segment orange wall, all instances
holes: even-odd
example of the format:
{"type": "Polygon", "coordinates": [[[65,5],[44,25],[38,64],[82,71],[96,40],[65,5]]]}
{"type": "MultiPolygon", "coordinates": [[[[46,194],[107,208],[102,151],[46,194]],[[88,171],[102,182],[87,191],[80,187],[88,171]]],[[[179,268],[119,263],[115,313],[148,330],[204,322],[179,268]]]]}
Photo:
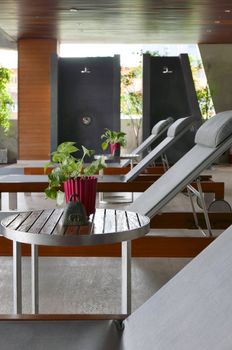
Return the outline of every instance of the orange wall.
{"type": "Polygon", "coordinates": [[[57,41],[52,39],[20,39],[18,42],[18,93],[18,127],[19,149],[18,160],[42,160],[49,159],[50,147],[50,124],[51,102],[50,79],[50,55],[57,52],[57,41]]]}

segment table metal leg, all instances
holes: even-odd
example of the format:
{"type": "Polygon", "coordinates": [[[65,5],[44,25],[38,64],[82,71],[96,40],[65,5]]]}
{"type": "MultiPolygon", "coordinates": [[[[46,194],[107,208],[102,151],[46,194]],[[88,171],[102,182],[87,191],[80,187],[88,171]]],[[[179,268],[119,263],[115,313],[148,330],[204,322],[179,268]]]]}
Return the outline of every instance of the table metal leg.
{"type": "Polygon", "coordinates": [[[32,309],[32,313],[34,314],[38,314],[39,310],[39,303],[38,284],[38,246],[36,245],[31,245],[31,283],[32,309]]]}
{"type": "Polygon", "coordinates": [[[122,313],[125,314],[130,314],[131,312],[131,241],[124,241],[121,246],[122,252],[121,250],[122,260],[122,313]]]}
{"type": "Polygon", "coordinates": [[[21,243],[14,241],[13,242],[13,295],[14,313],[17,314],[21,314],[22,312],[22,276],[21,255],[21,243]]]}

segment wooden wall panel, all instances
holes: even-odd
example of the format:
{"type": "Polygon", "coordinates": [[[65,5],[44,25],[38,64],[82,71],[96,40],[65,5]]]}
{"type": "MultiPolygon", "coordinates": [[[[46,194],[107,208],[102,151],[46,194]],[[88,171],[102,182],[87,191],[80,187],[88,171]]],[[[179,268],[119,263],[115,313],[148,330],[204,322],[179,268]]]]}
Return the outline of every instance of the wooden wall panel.
{"type": "Polygon", "coordinates": [[[50,64],[51,54],[57,52],[57,41],[52,39],[42,40],[44,39],[20,39],[18,43],[18,71],[19,75],[18,84],[18,96],[19,114],[18,118],[19,132],[19,160],[44,160],[49,158],[50,148],[50,124],[51,102],[50,79],[50,64]]]}

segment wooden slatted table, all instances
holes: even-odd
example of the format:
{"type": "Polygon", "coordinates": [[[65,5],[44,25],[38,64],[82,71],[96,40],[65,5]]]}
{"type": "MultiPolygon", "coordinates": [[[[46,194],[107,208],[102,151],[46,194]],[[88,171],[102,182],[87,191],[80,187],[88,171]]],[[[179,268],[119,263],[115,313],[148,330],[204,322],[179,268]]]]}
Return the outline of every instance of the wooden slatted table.
{"type": "Polygon", "coordinates": [[[131,240],[144,236],[149,230],[149,225],[150,221],[148,217],[140,215],[136,213],[122,210],[106,209],[97,209],[95,215],[90,216],[89,226],[65,226],[62,224],[64,209],[56,209],[52,210],[32,211],[18,213],[2,220],[1,224],[2,228],[2,234],[7,238],[13,241],[13,283],[14,313],[22,314],[22,288],[21,265],[21,243],[31,244],[31,266],[32,272],[31,277],[32,299],[32,313],[39,313],[38,276],[38,245],[57,246],[90,246],[104,244],[121,242],[122,270],[122,314],[129,314],[131,311],[131,240]]]}

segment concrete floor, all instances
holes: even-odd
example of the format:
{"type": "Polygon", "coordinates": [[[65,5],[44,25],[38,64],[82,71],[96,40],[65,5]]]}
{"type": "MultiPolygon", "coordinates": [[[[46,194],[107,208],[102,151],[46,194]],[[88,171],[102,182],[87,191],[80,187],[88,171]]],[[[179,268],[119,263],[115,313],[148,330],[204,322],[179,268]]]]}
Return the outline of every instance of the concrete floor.
{"type": "MultiPolygon", "coordinates": [[[[39,282],[40,298],[40,313],[120,313],[121,287],[121,263],[119,258],[40,258],[39,282]]],[[[132,307],[134,311],[137,308],[188,263],[189,259],[151,258],[137,258],[132,260],[132,307]]],[[[8,257],[0,257],[0,313],[13,313],[12,296],[12,258],[8,257]]],[[[226,188],[226,200],[232,205],[232,179],[231,175],[232,167],[228,166],[215,166],[204,173],[212,173],[214,181],[224,181],[226,188]]],[[[30,209],[49,208],[54,206],[54,202],[44,199],[44,194],[33,194],[30,196],[20,194],[18,198],[20,206],[19,210],[30,209]]],[[[30,258],[23,258],[23,313],[30,313],[31,308],[30,303],[30,258]]],[[[184,207],[186,211],[190,209],[187,198],[183,195],[179,195],[163,210],[178,210],[184,207]]],[[[171,230],[161,233],[171,235],[196,234],[196,232],[171,230]]],[[[160,231],[152,230],[151,234],[160,234],[160,231]]],[[[117,205],[117,207],[125,207],[125,205],[117,205]]],[[[116,205],[107,205],[107,207],[113,207],[116,205]]]]}

